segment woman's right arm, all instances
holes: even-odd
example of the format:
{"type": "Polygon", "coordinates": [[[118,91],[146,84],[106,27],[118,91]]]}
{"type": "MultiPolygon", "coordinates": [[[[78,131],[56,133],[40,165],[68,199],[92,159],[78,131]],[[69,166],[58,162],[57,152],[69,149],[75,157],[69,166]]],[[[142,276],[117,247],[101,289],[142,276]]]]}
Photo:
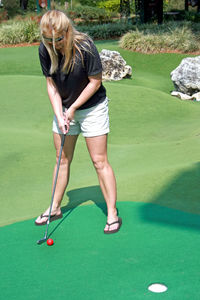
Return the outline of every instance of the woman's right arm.
{"type": "Polygon", "coordinates": [[[58,122],[59,129],[65,134],[68,132],[69,126],[69,122],[66,122],[65,117],[63,114],[62,103],[62,102],[61,98],[53,81],[51,77],[46,77],[47,85],[47,90],[50,101],[54,112],[58,122]]]}

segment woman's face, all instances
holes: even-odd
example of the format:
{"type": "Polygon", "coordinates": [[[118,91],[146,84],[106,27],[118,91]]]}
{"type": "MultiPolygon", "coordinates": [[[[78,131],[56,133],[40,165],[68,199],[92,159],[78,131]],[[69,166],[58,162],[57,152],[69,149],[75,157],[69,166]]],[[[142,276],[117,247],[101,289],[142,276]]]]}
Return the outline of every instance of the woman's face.
{"type": "MultiPolygon", "coordinates": [[[[54,40],[55,38],[55,46],[56,50],[60,51],[61,50],[64,48],[64,32],[63,34],[61,33],[55,33],[54,40]]],[[[45,41],[46,42],[51,45],[53,45],[53,36],[51,31],[49,31],[44,34],[43,33],[43,37],[45,41]]]]}

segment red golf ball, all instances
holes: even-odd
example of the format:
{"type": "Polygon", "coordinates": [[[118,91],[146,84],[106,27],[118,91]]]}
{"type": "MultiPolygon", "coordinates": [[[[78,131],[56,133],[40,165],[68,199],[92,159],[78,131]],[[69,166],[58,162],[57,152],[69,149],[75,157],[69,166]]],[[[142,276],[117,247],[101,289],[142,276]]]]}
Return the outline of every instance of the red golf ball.
{"type": "Polygon", "coordinates": [[[50,246],[52,246],[54,243],[53,239],[48,239],[47,241],[47,245],[50,246]]]}

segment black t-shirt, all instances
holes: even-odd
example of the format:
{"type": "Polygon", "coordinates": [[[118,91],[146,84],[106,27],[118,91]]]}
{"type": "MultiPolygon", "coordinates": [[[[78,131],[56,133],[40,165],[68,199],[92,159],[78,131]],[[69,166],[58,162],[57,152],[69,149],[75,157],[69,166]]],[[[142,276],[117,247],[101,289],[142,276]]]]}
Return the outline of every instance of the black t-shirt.
{"type": "MultiPolygon", "coordinates": [[[[76,55],[76,61],[73,70],[68,73],[63,73],[62,68],[64,61],[64,57],[60,54],[58,54],[58,68],[56,72],[50,75],[51,60],[47,50],[43,43],[40,44],[39,49],[39,56],[42,69],[44,76],[52,78],[54,82],[61,97],[63,106],[69,108],[75,101],[89,82],[88,76],[96,75],[102,72],[102,66],[99,54],[93,42],[90,41],[90,45],[91,47],[89,51],[81,50],[83,55],[83,59],[84,65],[83,65],[80,54],[77,50],[76,55]]],[[[102,83],[97,92],[87,101],[78,109],[83,109],[91,107],[102,101],[106,96],[106,91],[102,83]]]]}

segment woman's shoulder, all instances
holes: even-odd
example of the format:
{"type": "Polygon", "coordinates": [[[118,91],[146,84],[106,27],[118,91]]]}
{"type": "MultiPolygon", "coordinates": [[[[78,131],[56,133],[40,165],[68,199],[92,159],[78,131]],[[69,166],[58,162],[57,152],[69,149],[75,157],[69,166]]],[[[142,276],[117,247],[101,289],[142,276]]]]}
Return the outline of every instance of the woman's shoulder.
{"type": "Polygon", "coordinates": [[[39,53],[43,55],[49,54],[48,53],[48,52],[44,44],[41,42],[39,46],[39,53]]]}
{"type": "Polygon", "coordinates": [[[80,48],[83,54],[87,56],[90,55],[88,56],[92,55],[96,55],[97,50],[93,40],[90,37],[86,36],[86,38],[81,41],[79,45],[80,48]]]}

